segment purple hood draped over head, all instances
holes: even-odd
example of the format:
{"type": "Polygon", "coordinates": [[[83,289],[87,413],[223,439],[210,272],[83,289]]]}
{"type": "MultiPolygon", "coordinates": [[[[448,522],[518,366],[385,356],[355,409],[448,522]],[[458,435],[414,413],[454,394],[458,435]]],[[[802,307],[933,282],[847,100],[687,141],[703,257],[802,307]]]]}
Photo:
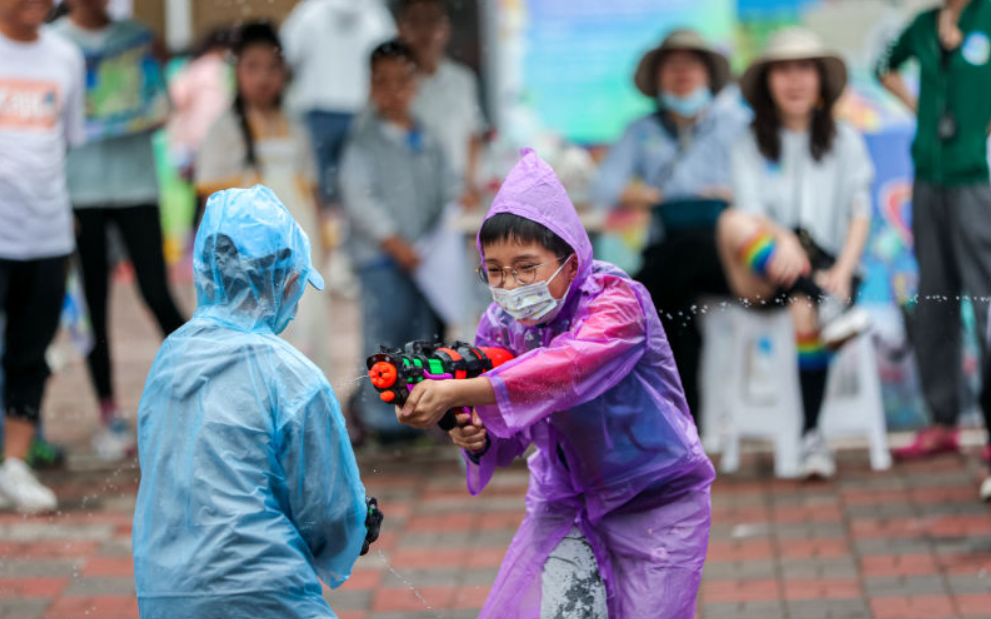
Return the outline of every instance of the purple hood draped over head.
{"type": "MultiPolygon", "coordinates": [[[[593,254],[591,242],[568,195],[551,167],[538,157],[532,149],[523,149],[521,159],[506,178],[486,215],[485,220],[502,213],[514,214],[541,224],[555,233],[573,249],[578,261],[578,272],[572,287],[580,287],[592,270],[593,254]]],[[[484,253],[479,234],[476,243],[483,261],[484,253]]]]}
{"type": "Polygon", "coordinates": [[[517,357],[486,374],[496,394],[496,405],[476,407],[493,443],[483,456],[468,464],[468,486],[473,495],[482,491],[498,466],[506,466],[532,444],[538,449],[528,460],[531,475],[526,517],[510,548],[480,617],[531,618],[540,614],[542,565],[571,528],[577,527],[592,545],[606,587],[610,618],[641,617],[692,618],[708,538],[710,509],[709,490],[715,471],[702,449],[664,332],[646,289],[613,265],[593,260],[591,241],[556,174],[532,150],[526,149],[500,189],[486,218],[507,212],[545,225],[573,248],[579,269],[561,311],[547,324],[527,328],[493,303],[477,328],[476,344],[508,348],[517,357]]]}

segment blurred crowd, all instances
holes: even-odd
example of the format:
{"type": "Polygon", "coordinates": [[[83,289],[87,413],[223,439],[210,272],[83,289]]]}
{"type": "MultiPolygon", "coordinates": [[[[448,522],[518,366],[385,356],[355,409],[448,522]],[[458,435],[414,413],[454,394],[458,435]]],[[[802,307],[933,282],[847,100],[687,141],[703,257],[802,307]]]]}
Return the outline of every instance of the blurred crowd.
{"type": "MultiPolygon", "coordinates": [[[[281,25],[254,21],[209,33],[183,69],[166,78],[167,55],[149,28],[134,20],[113,20],[101,0],[0,0],[0,313],[3,317],[4,462],[0,469],[0,498],[25,512],[54,509],[57,498],[34,477],[31,469],[57,463],[62,454],[38,430],[47,370],[45,354],[57,331],[70,263],[77,265],[94,338],[86,358],[102,422],[93,448],[110,462],[134,455],[135,440],[114,392],[107,312],[113,251],[125,251],[144,300],[164,337],[186,322],[173,299],[164,254],[153,133],[166,127],[169,165],[196,188],[193,230],[215,190],[263,184],[274,190],[313,243],[314,264],[325,265],[332,248],[358,282],[363,352],[444,336],[454,329],[416,281],[425,239],[444,224],[446,211],[484,209],[483,148],[487,129],[474,72],[448,56],[452,25],[445,0],[400,0],[393,13],[376,1],[303,0],[281,25]],[[324,220],[341,222],[337,239],[326,240],[324,220]],[[108,245],[110,229],[122,247],[108,245]]],[[[809,31],[786,27],[772,36],[763,51],[737,79],[728,60],[695,31],[674,30],[643,56],[632,78],[638,91],[654,102],[652,112],[632,122],[600,163],[588,190],[595,207],[649,213],[650,231],[639,274],[661,315],[692,412],[698,421],[701,330],[688,309],[711,297],[741,299],[756,312],[787,308],[794,325],[802,409],[801,472],[806,477],[832,477],[837,467],[818,425],[834,351],[870,329],[870,319],[856,304],[860,260],[870,231],[873,167],[862,136],[833,113],[847,82],[846,62],[809,31]]],[[[913,225],[922,299],[972,297],[983,350],[991,285],[991,194],[986,141],[991,119],[991,3],[948,0],[917,17],[877,60],[877,79],[919,117],[914,159],[913,225]],[[922,67],[918,95],[907,88],[898,71],[912,58],[922,67]]],[[[959,449],[960,304],[919,302],[912,333],[925,397],[934,422],[895,456],[916,459],[959,449]]],[[[328,372],[333,327],[325,295],[307,294],[284,337],[328,372]]],[[[348,403],[349,419],[385,443],[411,437],[366,385],[348,403]]],[[[455,264],[431,277],[452,282],[463,275],[455,264]]],[[[991,392],[980,403],[991,427],[991,392]]],[[[991,479],[980,492],[991,500],[991,479]]]]}

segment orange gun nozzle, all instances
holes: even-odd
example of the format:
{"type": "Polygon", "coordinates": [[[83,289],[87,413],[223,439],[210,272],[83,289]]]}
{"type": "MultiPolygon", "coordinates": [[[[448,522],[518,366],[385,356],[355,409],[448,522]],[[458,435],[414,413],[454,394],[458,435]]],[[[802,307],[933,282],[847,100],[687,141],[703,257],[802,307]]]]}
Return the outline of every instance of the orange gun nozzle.
{"type": "Polygon", "coordinates": [[[390,388],[395,384],[398,377],[398,371],[394,365],[385,361],[379,361],[373,365],[368,374],[374,386],[381,389],[386,389],[390,388]]]}

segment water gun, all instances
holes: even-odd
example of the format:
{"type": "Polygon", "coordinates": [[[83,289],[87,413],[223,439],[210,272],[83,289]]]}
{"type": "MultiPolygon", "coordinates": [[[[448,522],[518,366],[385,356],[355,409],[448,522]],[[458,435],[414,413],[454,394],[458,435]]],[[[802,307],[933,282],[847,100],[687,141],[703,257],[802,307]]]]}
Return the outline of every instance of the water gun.
{"type": "MultiPolygon", "coordinates": [[[[369,357],[366,361],[369,376],[382,401],[400,407],[404,405],[410,392],[416,384],[425,380],[471,379],[513,358],[513,354],[502,348],[478,347],[462,342],[456,342],[448,346],[441,343],[432,343],[424,341],[414,341],[408,343],[401,349],[382,346],[380,352],[369,357]]],[[[457,426],[456,416],[458,412],[470,413],[469,409],[452,409],[447,412],[438,424],[446,432],[457,426]]]]}
{"type": "Polygon", "coordinates": [[[378,540],[380,534],[380,530],[384,519],[384,514],[378,507],[377,499],[373,497],[366,497],[366,505],[367,511],[365,523],[366,531],[366,535],[360,555],[363,556],[369,552],[371,544],[378,540]]]}

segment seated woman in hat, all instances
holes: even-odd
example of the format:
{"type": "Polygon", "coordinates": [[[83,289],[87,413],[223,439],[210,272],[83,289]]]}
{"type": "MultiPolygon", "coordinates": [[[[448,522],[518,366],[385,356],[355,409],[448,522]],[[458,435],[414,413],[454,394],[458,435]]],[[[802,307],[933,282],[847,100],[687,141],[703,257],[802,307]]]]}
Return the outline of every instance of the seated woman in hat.
{"type": "Polygon", "coordinates": [[[660,313],[686,390],[686,399],[693,415],[697,415],[697,370],[702,340],[689,311],[701,295],[726,295],[729,291],[720,265],[715,242],[715,216],[711,211],[715,200],[728,201],[731,194],[729,155],[733,142],[745,131],[749,117],[735,87],[725,88],[731,76],[727,58],[712,50],[696,32],[676,29],[641,59],[633,80],[640,92],[656,101],[656,111],[631,123],[603,162],[593,186],[593,200],[600,205],[645,211],[661,204],[698,216],[676,230],[667,219],[652,231],[641,272],[634,277],[646,285],[660,313]]]}
{"type": "Polygon", "coordinates": [[[749,67],[741,80],[741,91],[755,112],[750,131],[733,147],[732,160],[734,208],[723,213],[718,224],[718,241],[728,280],[735,294],[762,306],[787,302],[795,324],[805,432],[802,441],[802,474],[806,477],[830,477],[836,473],[834,461],[817,427],[823,398],[831,351],[869,327],[864,311],[847,307],[855,293],[858,265],[869,232],[873,168],[863,137],[851,126],[834,119],[833,108],[846,83],[847,68],[841,58],[825,51],[816,36],[806,30],[790,27],[773,36],[763,54],[749,67]]]}

